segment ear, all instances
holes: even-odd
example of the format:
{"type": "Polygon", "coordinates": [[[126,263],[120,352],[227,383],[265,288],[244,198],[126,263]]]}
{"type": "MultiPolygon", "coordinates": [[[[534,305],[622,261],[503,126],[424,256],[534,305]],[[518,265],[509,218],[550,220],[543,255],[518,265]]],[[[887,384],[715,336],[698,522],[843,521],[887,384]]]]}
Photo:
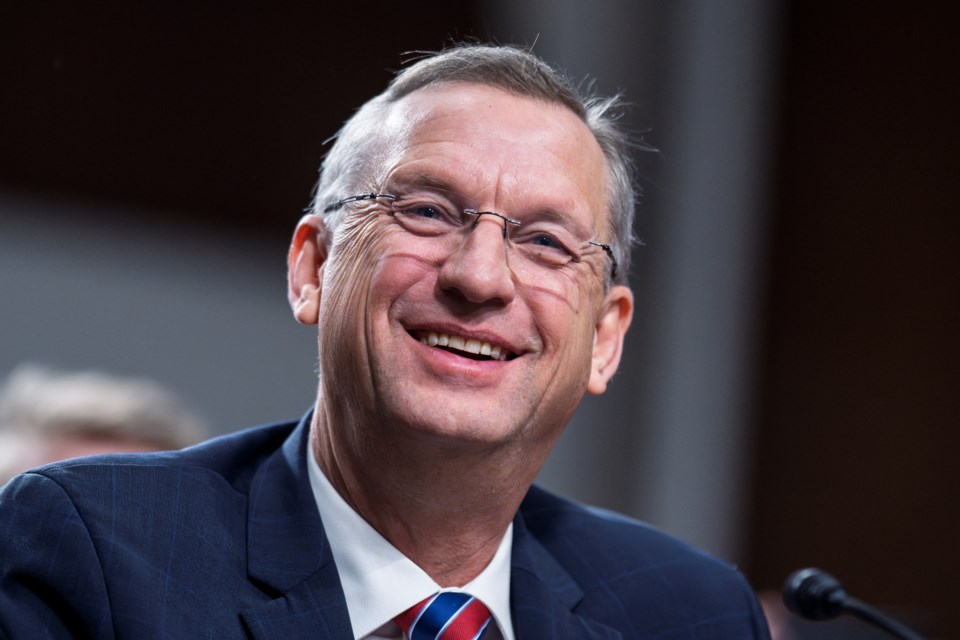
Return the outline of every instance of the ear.
{"type": "Polygon", "coordinates": [[[329,244],[329,236],[322,218],[313,214],[308,214],[301,219],[295,230],[288,253],[288,298],[295,319],[302,324],[318,324],[323,267],[328,254],[329,244]]]}
{"type": "Polygon", "coordinates": [[[602,309],[595,326],[595,333],[590,377],[587,388],[589,393],[598,395],[604,393],[609,381],[617,370],[622,353],[624,337],[631,323],[633,311],[633,295],[629,288],[617,284],[607,292],[602,309]]]}

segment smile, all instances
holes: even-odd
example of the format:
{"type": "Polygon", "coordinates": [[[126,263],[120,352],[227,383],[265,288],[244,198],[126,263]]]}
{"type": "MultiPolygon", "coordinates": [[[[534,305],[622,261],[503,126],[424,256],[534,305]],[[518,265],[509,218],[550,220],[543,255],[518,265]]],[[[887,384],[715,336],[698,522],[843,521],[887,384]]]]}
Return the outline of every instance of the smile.
{"type": "Polygon", "coordinates": [[[431,331],[416,332],[415,337],[422,343],[432,347],[436,347],[461,354],[479,360],[491,360],[506,361],[515,355],[501,346],[473,338],[431,331]]]}

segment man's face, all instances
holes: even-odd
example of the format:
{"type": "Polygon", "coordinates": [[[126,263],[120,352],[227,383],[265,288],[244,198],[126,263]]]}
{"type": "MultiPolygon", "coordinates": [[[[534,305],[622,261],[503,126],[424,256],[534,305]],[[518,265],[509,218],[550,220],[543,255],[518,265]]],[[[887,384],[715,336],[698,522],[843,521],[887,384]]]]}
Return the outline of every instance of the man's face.
{"type": "MultiPolygon", "coordinates": [[[[583,243],[588,250],[567,264],[525,268],[503,233],[504,221],[484,214],[473,228],[459,232],[453,245],[413,233],[389,213],[390,201],[356,205],[335,235],[324,269],[319,313],[322,381],[327,399],[341,398],[369,429],[400,429],[414,437],[440,438],[452,444],[552,443],[587,390],[601,392],[616,366],[621,342],[632,308],[628,290],[620,286],[604,291],[604,276],[609,268],[605,254],[583,243]],[[616,316],[614,360],[597,357],[597,327],[611,313],[616,316]],[[488,349],[501,358],[469,353],[472,348],[488,349]]],[[[421,204],[441,201],[459,209],[494,211],[522,222],[516,233],[559,225],[571,238],[607,241],[605,161],[595,139],[576,115],[563,108],[478,85],[456,83],[417,91],[394,104],[383,126],[389,157],[376,182],[361,190],[397,195],[396,203],[430,215],[421,204]]]]}

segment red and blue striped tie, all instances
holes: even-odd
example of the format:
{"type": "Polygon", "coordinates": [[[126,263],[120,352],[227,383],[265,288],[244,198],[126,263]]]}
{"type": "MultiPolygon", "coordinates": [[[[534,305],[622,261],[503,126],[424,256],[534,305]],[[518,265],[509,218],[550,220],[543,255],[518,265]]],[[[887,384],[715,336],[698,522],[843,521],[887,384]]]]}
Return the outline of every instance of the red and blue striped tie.
{"type": "Polygon", "coordinates": [[[415,605],[394,619],[402,629],[409,640],[480,640],[491,619],[491,614],[484,604],[468,594],[456,592],[443,592],[434,595],[415,605]]]}

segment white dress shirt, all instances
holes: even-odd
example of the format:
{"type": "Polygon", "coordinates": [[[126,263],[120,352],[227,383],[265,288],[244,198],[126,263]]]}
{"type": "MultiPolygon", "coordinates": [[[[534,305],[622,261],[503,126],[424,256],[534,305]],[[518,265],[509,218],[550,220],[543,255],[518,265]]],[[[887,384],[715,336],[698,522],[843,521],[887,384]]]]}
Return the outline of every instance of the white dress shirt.
{"type": "Polygon", "coordinates": [[[405,556],[363,519],[339,494],[322,472],[312,453],[312,447],[308,447],[308,470],[310,482],[337,567],[343,589],[355,640],[402,640],[402,632],[393,618],[438,591],[465,591],[482,601],[492,613],[493,619],[483,640],[514,640],[509,597],[512,541],[512,522],[508,527],[490,564],[472,581],[463,587],[442,589],[417,565],[405,556]]]}

